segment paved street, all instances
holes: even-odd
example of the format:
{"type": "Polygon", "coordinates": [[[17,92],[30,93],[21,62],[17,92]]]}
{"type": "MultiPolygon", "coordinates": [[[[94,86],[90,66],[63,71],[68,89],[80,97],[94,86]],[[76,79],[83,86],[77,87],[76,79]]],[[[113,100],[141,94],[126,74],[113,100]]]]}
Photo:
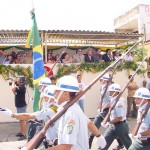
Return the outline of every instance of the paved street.
{"type": "MultiPolygon", "coordinates": [[[[17,137],[14,135],[19,132],[19,124],[16,122],[12,122],[14,123],[0,123],[0,150],[17,150],[19,146],[21,146],[25,145],[26,141],[26,140],[21,141],[17,141],[17,137]]],[[[134,129],[133,128],[135,124],[135,119],[132,119],[129,123],[130,129],[134,129]]],[[[97,148],[95,140],[94,141],[92,147],[92,149],[90,150],[97,150],[97,148]]],[[[116,146],[116,142],[115,140],[109,149],[110,150],[116,146]]],[[[102,133],[106,132],[104,128],[101,128],[102,133]]]]}

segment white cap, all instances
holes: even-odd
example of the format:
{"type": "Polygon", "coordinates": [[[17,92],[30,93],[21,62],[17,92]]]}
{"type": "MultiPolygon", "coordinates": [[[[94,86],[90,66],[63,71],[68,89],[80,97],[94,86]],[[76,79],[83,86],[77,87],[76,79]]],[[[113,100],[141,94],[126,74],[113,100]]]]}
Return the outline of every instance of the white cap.
{"type": "Polygon", "coordinates": [[[43,78],[40,80],[38,85],[45,85],[46,86],[51,85],[51,80],[49,78],[45,77],[46,78],[43,78]]]}
{"type": "Polygon", "coordinates": [[[42,96],[50,97],[51,98],[56,98],[54,96],[54,92],[56,88],[56,86],[54,85],[50,85],[46,87],[42,93],[42,96]]]}
{"type": "Polygon", "coordinates": [[[56,84],[57,90],[59,90],[71,92],[79,92],[79,85],[77,79],[75,77],[68,75],[69,76],[64,76],[59,79],[56,84]]]}
{"type": "Polygon", "coordinates": [[[110,78],[109,74],[106,73],[101,79],[100,77],[100,79],[108,81],[110,78]]]}
{"type": "Polygon", "coordinates": [[[146,88],[140,88],[137,90],[136,91],[133,97],[137,98],[146,99],[150,99],[150,93],[148,89],[146,88]]]}
{"type": "Polygon", "coordinates": [[[119,84],[115,83],[114,83],[110,85],[108,90],[111,91],[121,92],[121,88],[119,84]]]}

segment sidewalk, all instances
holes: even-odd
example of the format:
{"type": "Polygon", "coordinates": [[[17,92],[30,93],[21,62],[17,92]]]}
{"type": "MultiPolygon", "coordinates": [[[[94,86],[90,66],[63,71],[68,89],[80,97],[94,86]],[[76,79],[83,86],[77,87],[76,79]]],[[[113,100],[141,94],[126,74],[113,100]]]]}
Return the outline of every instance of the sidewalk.
{"type": "MultiPolygon", "coordinates": [[[[24,146],[26,144],[26,140],[21,141],[17,141],[18,137],[14,136],[19,132],[19,126],[18,122],[12,122],[10,123],[0,123],[0,150],[17,150],[19,146],[24,146]]],[[[128,122],[131,130],[134,126],[136,121],[134,120],[136,119],[132,119],[132,120],[128,122]]],[[[90,150],[97,150],[97,147],[95,139],[93,142],[92,149],[90,150]]],[[[117,144],[115,140],[109,149],[109,150],[113,150],[111,149],[114,148],[117,144]]],[[[101,129],[102,133],[104,133],[106,129],[102,128],[101,129]]],[[[125,150],[124,148],[123,150],[125,150]]]]}
{"type": "Polygon", "coordinates": [[[16,140],[19,138],[15,136],[19,131],[19,123],[17,122],[7,122],[5,123],[0,123],[0,150],[17,150],[19,146],[21,146],[25,145],[26,141],[27,140],[20,141],[16,140]]]}

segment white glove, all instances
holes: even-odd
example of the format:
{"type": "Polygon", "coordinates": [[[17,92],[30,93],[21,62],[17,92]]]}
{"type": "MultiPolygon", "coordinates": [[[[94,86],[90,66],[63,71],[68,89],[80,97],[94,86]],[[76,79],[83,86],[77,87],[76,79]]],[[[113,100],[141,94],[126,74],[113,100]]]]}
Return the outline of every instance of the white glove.
{"type": "Polygon", "coordinates": [[[133,136],[133,138],[137,139],[142,137],[142,135],[140,134],[135,135],[137,136],[133,136]]]}
{"type": "Polygon", "coordinates": [[[102,113],[103,111],[103,110],[102,108],[100,112],[100,109],[97,109],[97,113],[102,113]]]}
{"type": "Polygon", "coordinates": [[[97,109],[98,114],[100,111],[100,109],[97,109]]]}
{"type": "Polygon", "coordinates": [[[104,125],[102,121],[101,126],[105,128],[106,128],[111,124],[108,122],[105,124],[104,125]]]}
{"type": "Polygon", "coordinates": [[[22,147],[21,150],[27,150],[27,148],[26,147],[22,147]]]}
{"type": "Polygon", "coordinates": [[[13,114],[11,110],[6,108],[0,108],[0,112],[6,115],[11,117],[12,113],[13,114]]]}
{"type": "Polygon", "coordinates": [[[96,138],[96,140],[97,146],[103,149],[106,145],[107,144],[105,139],[102,135],[96,138]]]}

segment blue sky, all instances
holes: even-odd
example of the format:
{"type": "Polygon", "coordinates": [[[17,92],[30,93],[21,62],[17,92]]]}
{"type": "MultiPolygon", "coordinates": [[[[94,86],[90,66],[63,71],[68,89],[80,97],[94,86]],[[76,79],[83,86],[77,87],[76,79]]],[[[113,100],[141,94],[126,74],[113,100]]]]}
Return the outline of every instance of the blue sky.
{"type": "Polygon", "coordinates": [[[113,19],[123,14],[127,11],[136,6],[140,4],[150,4],[150,0],[0,0],[1,7],[0,12],[0,30],[5,29],[29,29],[31,26],[31,20],[30,11],[32,8],[32,2],[34,3],[35,11],[38,25],[39,29],[55,30],[59,29],[60,30],[84,30],[113,31],[113,19]]]}

